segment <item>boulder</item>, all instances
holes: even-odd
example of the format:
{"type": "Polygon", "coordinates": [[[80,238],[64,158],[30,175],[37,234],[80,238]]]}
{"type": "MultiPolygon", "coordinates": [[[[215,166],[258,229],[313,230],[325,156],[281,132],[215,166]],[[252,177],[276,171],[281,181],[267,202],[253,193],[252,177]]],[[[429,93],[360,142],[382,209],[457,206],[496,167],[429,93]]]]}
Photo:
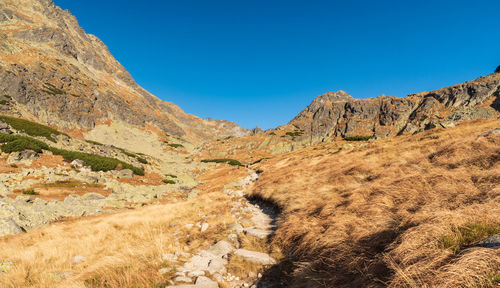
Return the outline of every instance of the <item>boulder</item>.
{"type": "Polygon", "coordinates": [[[223,240],[215,244],[210,247],[207,251],[217,257],[221,258],[226,255],[232,252],[234,250],[233,246],[228,242],[223,240]]]}
{"type": "Polygon", "coordinates": [[[276,260],[269,255],[268,254],[259,252],[242,249],[237,249],[234,254],[252,262],[264,265],[271,265],[276,264],[276,260]]]}
{"type": "Polygon", "coordinates": [[[23,229],[15,222],[11,219],[0,219],[0,236],[7,235],[23,233],[23,229]]]}
{"type": "Polygon", "coordinates": [[[500,234],[496,235],[494,235],[489,237],[482,241],[477,244],[476,246],[481,247],[493,249],[500,249],[500,234]]]}
{"type": "Polygon", "coordinates": [[[134,172],[132,170],[128,169],[125,169],[118,171],[117,176],[119,178],[133,178],[134,172]]]}
{"type": "Polygon", "coordinates": [[[74,160],[70,163],[72,167],[76,169],[80,169],[84,167],[84,163],[83,161],[79,159],[76,159],[74,160]]]}
{"type": "Polygon", "coordinates": [[[231,234],[229,234],[227,238],[228,238],[228,241],[238,249],[239,247],[240,249],[240,244],[238,235],[233,233],[231,234]]]}
{"type": "Polygon", "coordinates": [[[9,272],[13,265],[13,263],[11,262],[0,262],[0,275],[1,273],[5,273],[9,272]]]}
{"type": "Polygon", "coordinates": [[[206,223],[201,224],[200,232],[203,232],[207,230],[209,226],[209,224],[205,222],[206,223]]]}
{"type": "Polygon", "coordinates": [[[10,154],[7,160],[8,165],[9,164],[24,164],[31,165],[32,161],[38,159],[39,157],[38,153],[34,151],[30,150],[23,150],[25,151],[14,152],[10,154]]]}
{"type": "Polygon", "coordinates": [[[266,239],[270,233],[269,231],[253,228],[248,228],[243,230],[246,235],[254,237],[260,239],[266,239]]]}
{"type": "Polygon", "coordinates": [[[10,134],[14,133],[10,130],[10,126],[7,124],[1,121],[0,122],[0,133],[10,134]]]}

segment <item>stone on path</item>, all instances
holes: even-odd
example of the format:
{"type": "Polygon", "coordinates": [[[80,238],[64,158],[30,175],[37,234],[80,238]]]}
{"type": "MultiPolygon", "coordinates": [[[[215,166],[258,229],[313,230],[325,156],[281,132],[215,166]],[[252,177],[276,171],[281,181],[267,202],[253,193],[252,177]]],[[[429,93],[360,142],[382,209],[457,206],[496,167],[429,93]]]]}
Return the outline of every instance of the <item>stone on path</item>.
{"type": "Polygon", "coordinates": [[[192,279],[188,277],[183,276],[179,276],[175,278],[174,281],[176,282],[180,282],[191,283],[192,281],[192,279]]]}
{"type": "Polygon", "coordinates": [[[243,230],[246,235],[250,236],[264,240],[265,239],[270,235],[270,231],[253,228],[248,228],[243,230]]]}
{"type": "Polygon", "coordinates": [[[237,249],[234,254],[246,259],[249,261],[260,264],[265,265],[269,265],[276,264],[276,260],[269,255],[268,254],[244,249],[237,249]]]}
{"type": "Polygon", "coordinates": [[[164,287],[167,288],[219,288],[219,287],[218,283],[204,276],[200,276],[196,278],[195,284],[186,284],[164,287]]]}
{"type": "Polygon", "coordinates": [[[216,282],[206,277],[202,276],[201,276],[197,278],[195,282],[195,286],[201,288],[218,288],[219,286],[216,282]]]}
{"type": "Polygon", "coordinates": [[[230,253],[234,250],[234,249],[230,243],[226,241],[222,240],[211,246],[207,251],[211,253],[216,256],[221,257],[230,253]]]}

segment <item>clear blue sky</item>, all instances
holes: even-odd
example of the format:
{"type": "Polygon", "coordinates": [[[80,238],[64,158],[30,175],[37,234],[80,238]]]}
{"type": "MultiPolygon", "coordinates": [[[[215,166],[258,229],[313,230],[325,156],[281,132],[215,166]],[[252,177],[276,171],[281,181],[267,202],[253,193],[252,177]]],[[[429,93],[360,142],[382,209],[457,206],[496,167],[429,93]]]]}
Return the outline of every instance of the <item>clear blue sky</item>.
{"type": "Polygon", "coordinates": [[[345,90],[356,98],[376,97],[382,94],[397,96],[444,87],[491,73],[500,63],[500,0],[477,1],[403,0],[386,1],[254,0],[84,0],[54,0],[56,4],[72,12],[86,31],[99,37],[108,45],[113,55],[125,66],[140,85],[162,99],[176,103],[187,112],[205,118],[232,120],[247,128],[258,126],[269,128],[286,123],[312,101],[315,97],[328,91],[345,90]]]}

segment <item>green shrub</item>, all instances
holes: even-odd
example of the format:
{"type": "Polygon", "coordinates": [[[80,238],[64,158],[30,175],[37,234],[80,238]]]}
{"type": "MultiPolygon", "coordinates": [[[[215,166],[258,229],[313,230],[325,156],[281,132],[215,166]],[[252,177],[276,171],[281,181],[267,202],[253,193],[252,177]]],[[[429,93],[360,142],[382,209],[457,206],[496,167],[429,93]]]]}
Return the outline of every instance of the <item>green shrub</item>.
{"type": "Polygon", "coordinates": [[[9,103],[9,101],[7,100],[0,100],[0,105],[5,105],[9,103]]]}
{"type": "MultiPolygon", "coordinates": [[[[490,273],[486,275],[487,280],[493,285],[490,287],[498,287],[499,284],[500,286],[500,272],[495,272],[497,273],[490,273]],[[498,286],[495,286],[496,285],[498,286]]],[[[491,286],[487,286],[485,287],[489,287],[491,286]]]]}
{"type": "Polygon", "coordinates": [[[6,123],[16,130],[21,131],[31,136],[37,136],[44,137],[53,142],[57,141],[50,135],[64,135],[69,136],[54,129],[47,126],[43,125],[30,121],[18,118],[7,116],[0,116],[0,120],[6,123]]]}
{"type": "Polygon", "coordinates": [[[168,179],[165,179],[161,181],[164,182],[166,184],[173,184],[177,183],[173,180],[168,179]]]}
{"type": "Polygon", "coordinates": [[[286,132],[286,135],[294,137],[303,135],[303,132],[299,131],[295,131],[293,132],[286,132]]]}
{"type": "Polygon", "coordinates": [[[29,190],[22,190],[21,193],[25,195],[39,195],[39,193],[35,191],[33,190],[35,189],[31,189],[29,190]]]}
{"type": "Polygon", "coordinates": [[[170,143],[172,144],[168,144],[168,146],[175,148],[184,147],[182,144],[178,144],[170,143]]]}
{"type": "Polygon", "coordinates": [[[372,136],[362,136],[358,135],[356,136],[348,136],[344,137],[344,140],[349,141],[366,141],[372,138],[372,136]]]}
{"type": "Polygon", "coordinates": [[[120,163],[123,169],[129,169],[133,171],[137,175],[143,176],[145,172],[141,169],[132,165],[116,159],[82,152],[71,151],[50,147],[49,150],[53,153],[57,155],[61,155],[64,159],[71,162],[72,161],[78,159],[83,161],[85,166],[90,166],[93,171],[107,171],[114,170],[120,163]]]}
{"type": "Polygon", "coordinates": [[[495,71],[495,73],[500,73],[500,66],[498,66],[495,71]]]}
{"type": "Polygon", "coordinates": [[[451,234],[441,237],[439,243],[439,247],[443,249],[449,249],[455,253],[459,252],[463,248],[479,241],[486,237],[494,235],[500,233],[500,225],[496,224],[482,223],[478,222],[474,222],[453,229],[451,234]]]}
{"type": "Polygon", "coordinates": [[[252,165],[257,164],[263,161],[264,160],[269,159],[271,158],[266,157],[264,158],[262,158],[251,163],[249,164],[252,165]]]}
{"type": "Polygon", "coordinates": [[[177,176],[172,174],[165,174],[165,177],[177,178],[177,176]]]}
{"type": "Polygon", "coordinates": [[[95,145],[103,146],[105,145],[101,143],[96,141],[90,140],[85,140],[87,143],[95,145]]]}
{"type": "Polygon", "coordinates": [[[429,117],[426,115],[422,115],[420,119],[420,122],[424,121],[429,117]]]}
{"type": "Polygon", "coordinates": [[[43,86],[43,87],[42,91],[54,96],[57,95],[65,94],[66,93],[65,91],[54,86],[53,84],[49,83],[45,83],[43,86]]]}
{"type": "Polygon", "coordinates": [[[271,133],[268,134],[270,135],[276,135],[276,133],[275,132],[271,132],[271,133]]]}
{"type": "Polygon", "coordinates": [[[232,159],[228,159],[224,158],[225,159],[205,159],[200,161],[203,163],[224,163],[235,166],[244,166],[243,164],[236,160],[232,159]]]}
{"type": "Polygon", "coordinates": [[[148,161],[144,158],[141,157],[136,154],[129,152],[122,148],[118,148],[122,153],[130,157],[136,158],[140,163],[144,164],[148,164],[148,161]]]}
{"type": "Polygon", "coordinates": [[[48,145],[43,142],[30,137],[23,136],[19,135],[13,135],[2,133],[0,133],[0,143],[3,143],[0,148],[3,152],[8,153],[23,151],[27,149],[32,150],[38,153],[42,153],[42,150],[47,150],[49,149],[48,145]]]}

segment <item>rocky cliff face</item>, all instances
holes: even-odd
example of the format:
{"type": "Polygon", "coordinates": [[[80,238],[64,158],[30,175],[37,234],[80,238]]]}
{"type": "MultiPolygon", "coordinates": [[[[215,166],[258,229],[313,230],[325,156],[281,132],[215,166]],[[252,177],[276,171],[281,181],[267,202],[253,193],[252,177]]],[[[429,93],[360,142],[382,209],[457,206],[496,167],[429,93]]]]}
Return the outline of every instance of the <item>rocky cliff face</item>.
{"type": "Polygon", "coordinates": [[[233,122],[202,119],[185,113],[175,104],[162,101],[136,84],[132,77],[121,64],[113,58],[105,44],[96,37],[85,33],[71,13],[58,7],[50,0],[3,0],[0,4],[0,95],[4,101],[0,108],[4,113],[15,114],[57,127],[62,130],[73,130],[86,131],[91,130],[100,123],[109,123],[115,121],[121,121],[140,127],[148,127],[153,126],[165,133],[191,141],[199,141],[224,136],[240,136],[250,133],[233,122]]]}
{"type": "Polygon", "coordinates": [[[310,142],[314,143],[339,137],[360,136],[366,136],[383,137],[411,133],[440,126],[445,127],[453,126],[458,121],[482,118],[500,118],[500,74],[496,73],[472,81],[441,89],[435,91],[413,94],[403,98],[382,96],[377,98],[361,99],[354,99],[344,91],[332,92],[319,96],[306,108],[293,119],[289,124],[303,133],[302,138],[310,138],[310,142]]]}

